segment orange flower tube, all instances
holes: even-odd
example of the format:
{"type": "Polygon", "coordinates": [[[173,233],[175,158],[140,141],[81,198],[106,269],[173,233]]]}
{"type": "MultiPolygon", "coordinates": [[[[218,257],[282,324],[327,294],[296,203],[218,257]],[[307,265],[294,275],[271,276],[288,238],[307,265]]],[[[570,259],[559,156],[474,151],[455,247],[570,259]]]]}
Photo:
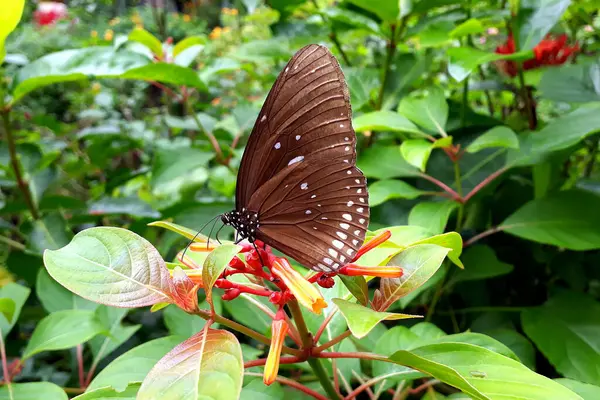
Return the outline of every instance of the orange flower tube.
{"type": "Polygon", "coordinates": [[[320,314],[323,308],[327,308],[327,304],[318,289],[292,267],[285,258],[276,258],[272,265],[272,273],[283,281],[286,286],[299,302],[301,304],[316,314],[320,314]]]}
{"type": "Polygon", "coordinates": [[[284,317],[283,311],[281,308],[272,323],[272,335],[270,347],[263,375],[263,381],[265,385],[270,385],[276,380],[278,373],[282,348],[286,336],[289,329],[289,327],[284,317]]]}

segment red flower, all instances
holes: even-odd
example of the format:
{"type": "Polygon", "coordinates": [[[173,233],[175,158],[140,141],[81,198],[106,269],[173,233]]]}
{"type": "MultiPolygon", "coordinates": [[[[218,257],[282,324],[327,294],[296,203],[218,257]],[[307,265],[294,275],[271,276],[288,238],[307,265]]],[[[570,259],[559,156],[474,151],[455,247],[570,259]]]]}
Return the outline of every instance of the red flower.
{"type": "MultiPolygon", "coordinates": [[[[557,37],[546,36],[533,50],[535,57],[524,62],[523,65],[524,70],[533,69],[548,65],[559,65],[563,64],[575,53],[580,50],[577,43],[571,46],[567,45],[567,35],[563,34],[557,37]]],[[[495,63],[503,73],[512,77],[516,76],[518,72],[518,67],[516,61],[506,60],[500,60],[495,63]]],[[[510,33],[506,43],[496,48],[496,54],[513,54],[516,50],[513,36],[510,33]]]]}
{"type": "Polygon", "coordinates": [[[40,26],[50,25],[61,19],[66,18],[67,14],[67,8],[65,4],[57,2],[40,2],[37,9],[34,13],[34,18],[37,24],[40,26]]]}

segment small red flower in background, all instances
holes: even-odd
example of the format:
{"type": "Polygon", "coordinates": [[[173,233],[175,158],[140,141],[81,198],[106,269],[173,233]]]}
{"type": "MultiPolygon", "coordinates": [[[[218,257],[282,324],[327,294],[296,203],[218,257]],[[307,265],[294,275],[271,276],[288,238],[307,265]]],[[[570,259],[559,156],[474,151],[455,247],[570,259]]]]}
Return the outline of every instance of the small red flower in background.
{"type": "MultiPolygon", "coordinates": [[[[577,43],[571,46],[567,44],[568,36],[563,34],[556,37],[546,36],[533,50],[535,57],[524,62],[523,65],[524,70],[528,70],[538,68],[542,66],[553,65],[559,65],[563,64],[574,54],[580,49],[577,43]]],[[[506,60],[500,60],[495,63],[503,73],[512,77],[516,76],[518,72],[518,67],[516,61],[506,60]]],[[[513,36],[511,33],[508,37],[507,42],[496,48],[496,54],[513,54],[516,50],[513,36]]]]}
{"type": "Polygon", "coordinates": [[[66,5],[62,3],[56,2],[40,2],[37,9],[34,13],[34,18],[38,26],[44,26],[53,24],[59,20],[67,17],[68,14],[66,5]]]}

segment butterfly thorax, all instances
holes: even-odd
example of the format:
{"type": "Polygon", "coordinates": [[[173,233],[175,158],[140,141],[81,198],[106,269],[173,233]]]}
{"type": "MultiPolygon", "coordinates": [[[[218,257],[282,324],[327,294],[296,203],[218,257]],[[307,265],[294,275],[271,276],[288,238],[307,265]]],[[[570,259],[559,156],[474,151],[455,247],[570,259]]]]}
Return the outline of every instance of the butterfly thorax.
{"type": "Polygon", "coordinates": [[[222,215],[221,219],[224,224],[232,226],[238,233],[242,239],[247,239],[251,242],[255,241],[257,229],[259,226],[258,214],[255,212],[242,207],[242,211],[233,210],[222,215]]]}

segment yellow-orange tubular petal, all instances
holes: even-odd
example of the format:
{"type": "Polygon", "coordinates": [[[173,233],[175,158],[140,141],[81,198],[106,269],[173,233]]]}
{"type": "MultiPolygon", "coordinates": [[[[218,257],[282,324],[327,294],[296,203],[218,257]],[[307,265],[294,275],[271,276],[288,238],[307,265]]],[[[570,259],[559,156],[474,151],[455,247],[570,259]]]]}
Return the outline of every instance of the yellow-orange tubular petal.
{"type": "Polygon", "coordinates": [[[342,268],[338,273],[349,276],[372,276],[386,278],[399,278],[403,275],[403,271],[401,267],[397,266],[385,266],[373,267],[361,266],[353,264],[348,264],[342,268]]]}
{"type": "Polygon", "coordinates": [[[359,259],[363,255],[369,251],[383,243],[388,240],[391,236],[391,232],[388,230],[384,230],[384,231],[375,236],[368,242],[364,244],[358,251],[356,255],[353,260],[354,261],[359,259]]]}
{"type": "Polygon", "coordinates": [[[270,385],[276,380],[278,373],[280,361],[280,357],[283,344],[289,328],[288,323],[283,319],[278,320],[273,320],[272,325],[272,335],[270,347],[263,375],[263,381],[265,385],[270,385]]]}
{"type": "Polygon", "coordinates": [[[285,258],[276,258],[272,266],[272,273],[281,279],[286,286],[293,294],[300,304],[317,314],[321,313],[323,308],[327,308],[327,304],[318,289],[293,268],[285,258]]]}

